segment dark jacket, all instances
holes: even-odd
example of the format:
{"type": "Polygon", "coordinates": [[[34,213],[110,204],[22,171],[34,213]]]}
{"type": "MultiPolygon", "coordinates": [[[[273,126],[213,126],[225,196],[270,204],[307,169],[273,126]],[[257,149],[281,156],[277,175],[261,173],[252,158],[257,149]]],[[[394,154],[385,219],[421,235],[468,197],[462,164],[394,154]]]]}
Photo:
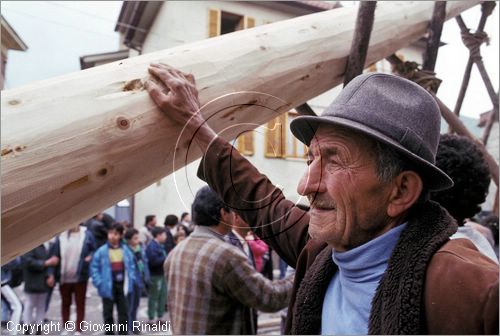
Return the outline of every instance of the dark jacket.
{"type": "MultiPolygon", "coordinates": [[[[469,241],[464,239],[448,240],[457,229],[456,223],[443,208],[433,201],[415,207],[409,214],[408,223],[399,240],[388,263],[388,267],[377,289],[373,300],[369,321],[369,334],[498,334],[498,265],[479,253],[469,241]]],[[[309,215],[284,198],[283,193],[224,140],[216,139],[199,165],[198,176],[207,182],[233,208],[240,209],[239,214],[248,223],[254,224],[255,233],[272,246],[289,265],[296,265],[294,288],[286,324],[286,333],[301,334],[320,334],[323,301],[328,285],[337,269],[331,258],[331,248],[325,243],[310,239],[308,232],[309,215]],[[251,202],[240,195],[252,195],[251,201],[258,200],[263,201],[251,202]]]]}
{"type": "MultiPolygon", "coordinates": [[[[96,250],[96,246],[94,237],[91,231],[87,227],[84,231],[85,236],[82,248],[79,259],[77,272],[78,276],[78,282],[85,282],[89,280],[90,274],[90,262],[85,261],[86,256],[92,256],[96,250]]],[[[55,241],[51,248],[50,255],[59,257],[60,260],[57,266],[53,268],[53,271],[56,281],[60,282],[60,276],[62,259],[65,256],[61,256],[60,247],[60,236],[57,236],[55,241]]],[[[65,232],[61,234],[67,234],[65,232]]]]}
{"type": "Polygon", "coordinates": [[[97,249],[106,244],[107,240],[107,235],[108,229],[105,223],[94,218],[90,218],[85,224],[85,225],[92,233],[94,237],[95,241],[95,245],[96,249],[97,249]]]}
{"type": "MultiPolygon", "coordinates": [[[[246,254],[246,253],[239,239],[233,232],[234,231],[229,231],[229,232],[225,237],[225,241],[241,250],[242,252],[246,254]]],[[[249,255],[247,255],[247,258],[250,264],[256,269],[256,265],[254,256],[252,251],[249,247],[249,255]]]]}
{"type": "MultiPolygon", "coordinates": [[[[165,226],[165,230],[167,238],[166,239],[164,244],[164,248],[167,255],[169,254],[172,249],[176,246],[173,235],[171,233],[169,228],[165,226]]],[[[186,236],[187,238],[187,235],[186,236]]]]}
{"type": "Polygon", "coordinates": [[[153,239],[147,246],[146,250],[146,254],[148,261],[149,268],[151,276],[163,276],[163,265],[167,255],[165,251],[164,246],[153,239]]]}
{"type": "Polygon", "coordinates": [[[43,293],[48,292],[49,288],[46,283],[47,278],[49,274],[48,269],[44,264],[49,257],[49,253],[43,244],[26,253],[22,258],[24,285],[24,291],[27,293],[43,293]]]}

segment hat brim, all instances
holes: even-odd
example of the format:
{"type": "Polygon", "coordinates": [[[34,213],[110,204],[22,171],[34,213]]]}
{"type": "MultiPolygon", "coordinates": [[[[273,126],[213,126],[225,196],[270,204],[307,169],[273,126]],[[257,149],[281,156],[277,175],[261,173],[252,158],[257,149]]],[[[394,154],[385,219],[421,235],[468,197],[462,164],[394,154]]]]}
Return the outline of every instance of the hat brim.
{"type": "Polygon", "coordinates": [[[402,146],[395,140],[383,134],[378,131],[357,122],[343,118],[331,116],[302,116],[293,120],[290,126],[291,130],[295,137],[308,146],[309,146],[311,141],[320,125],[338,126],[356,131],[376,140],[380,141],[388,145],[393,149],[415,163],[415,171],[421,174],[427,188],[431,191],[437,191],[447,189],[453,186],[453,181],[449,176],[432,163],[411,152],[402,146]]]}

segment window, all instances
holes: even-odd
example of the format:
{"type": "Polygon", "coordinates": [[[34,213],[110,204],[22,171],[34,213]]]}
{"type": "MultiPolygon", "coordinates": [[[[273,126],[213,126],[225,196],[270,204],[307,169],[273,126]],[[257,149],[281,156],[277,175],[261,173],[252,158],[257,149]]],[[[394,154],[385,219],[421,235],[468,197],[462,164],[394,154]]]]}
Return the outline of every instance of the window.
{"type": "Polygon", "coordinates": [[[285,156],[285,140],[286,114],[288,113],[284,113],[279,116],[273,119],[267,123],[265,133],[266,134],[265,141],[265,156],[271,158],[281,158],[285,156]]]}
{"type": "Polygon", "coordinates": [[[290,125],[291,121],[300,115],[294,112],[287,112],[268,122],[266,129],[265,156],[269,158],[299,158],[301,159],[306,158],[307,146],[298,140],[290,131],[290,125]]]}
{"type": "Polygon", "coordinates": [[[216,9],[209,9],[209,21],[208,36],[213,37],[225,34],[244,29],[255,27],[255,19],[250,17],[227,12],[216,9]]]}
{"type": "Polygon", "coordinates": [[[221,25],[220,35],[227,34],[235,31],[242,30],[243,28],[244,23],[243,16],[238,15],[222,11],[221,14],[221,20],[220,27],[221,25]]]}
{"type": "Polygon", "coordinates": [[[239,136],[236,141],[236,146],[238,150],[241,154],[250,156],[254,154],[254,132],[256,132],[252,130],[244,133],[239,136]]]}

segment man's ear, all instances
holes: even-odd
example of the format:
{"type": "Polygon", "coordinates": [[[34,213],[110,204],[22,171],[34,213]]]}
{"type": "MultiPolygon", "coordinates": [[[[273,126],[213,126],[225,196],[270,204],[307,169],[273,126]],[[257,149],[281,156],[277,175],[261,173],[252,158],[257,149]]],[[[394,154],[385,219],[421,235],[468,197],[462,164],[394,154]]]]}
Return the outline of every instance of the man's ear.
{"type": "Polygon", "coordinates": [[[225,223],[227,215],[228,214],[222,207],[220,210],[221,223],[223,220],[225,223]]]}
{"type": "Polygon", "coordinates": [[[393,188],[391,192],[390,200],[387,209],[388,216],[393,217],[398,217],[412,206],[419,198],[423,189],[423,183],[421,178],[415,171],[402,171],[393,181],[393,188]]]}
{"type": "Polygon", "coordinates": [[[222,222],[226,224],[231,222],[231,217],[230,219],[231,212],[226,210],[222,208],[220,209],[221,221],[222,222]]]}

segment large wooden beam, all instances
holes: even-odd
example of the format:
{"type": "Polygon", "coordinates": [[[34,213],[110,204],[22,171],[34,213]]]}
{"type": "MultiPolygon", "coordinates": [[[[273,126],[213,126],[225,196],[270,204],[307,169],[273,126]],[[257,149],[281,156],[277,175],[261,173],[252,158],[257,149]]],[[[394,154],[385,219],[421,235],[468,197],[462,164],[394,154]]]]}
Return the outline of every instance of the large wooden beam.
{"type": "MultiPolygon", "coordinates": [[[[2,263],[36,246],[61,231],[151,184],[197,158],[202,154],[188,148],[189,140],[180,136],[182,128],[161,115],[142,87],[142,80],[148,77],[147,68],[151,62],[163,62],[195,75],[208,122],[228,140],[246,129],[253,128],[341,83],[354,30],[356,8],[342,8],[267,25],[125,60],[2,92],[1,136],[2,230],[2,263]]],[[[370,64],[391,54],[421,37],[425,32],[433,11],[434,2],[389,2],[378,4],[366,64],[370,64]]],[[[448,19],[473,6],[480,1],[448,2],[446,15],[448,19]]]]}

